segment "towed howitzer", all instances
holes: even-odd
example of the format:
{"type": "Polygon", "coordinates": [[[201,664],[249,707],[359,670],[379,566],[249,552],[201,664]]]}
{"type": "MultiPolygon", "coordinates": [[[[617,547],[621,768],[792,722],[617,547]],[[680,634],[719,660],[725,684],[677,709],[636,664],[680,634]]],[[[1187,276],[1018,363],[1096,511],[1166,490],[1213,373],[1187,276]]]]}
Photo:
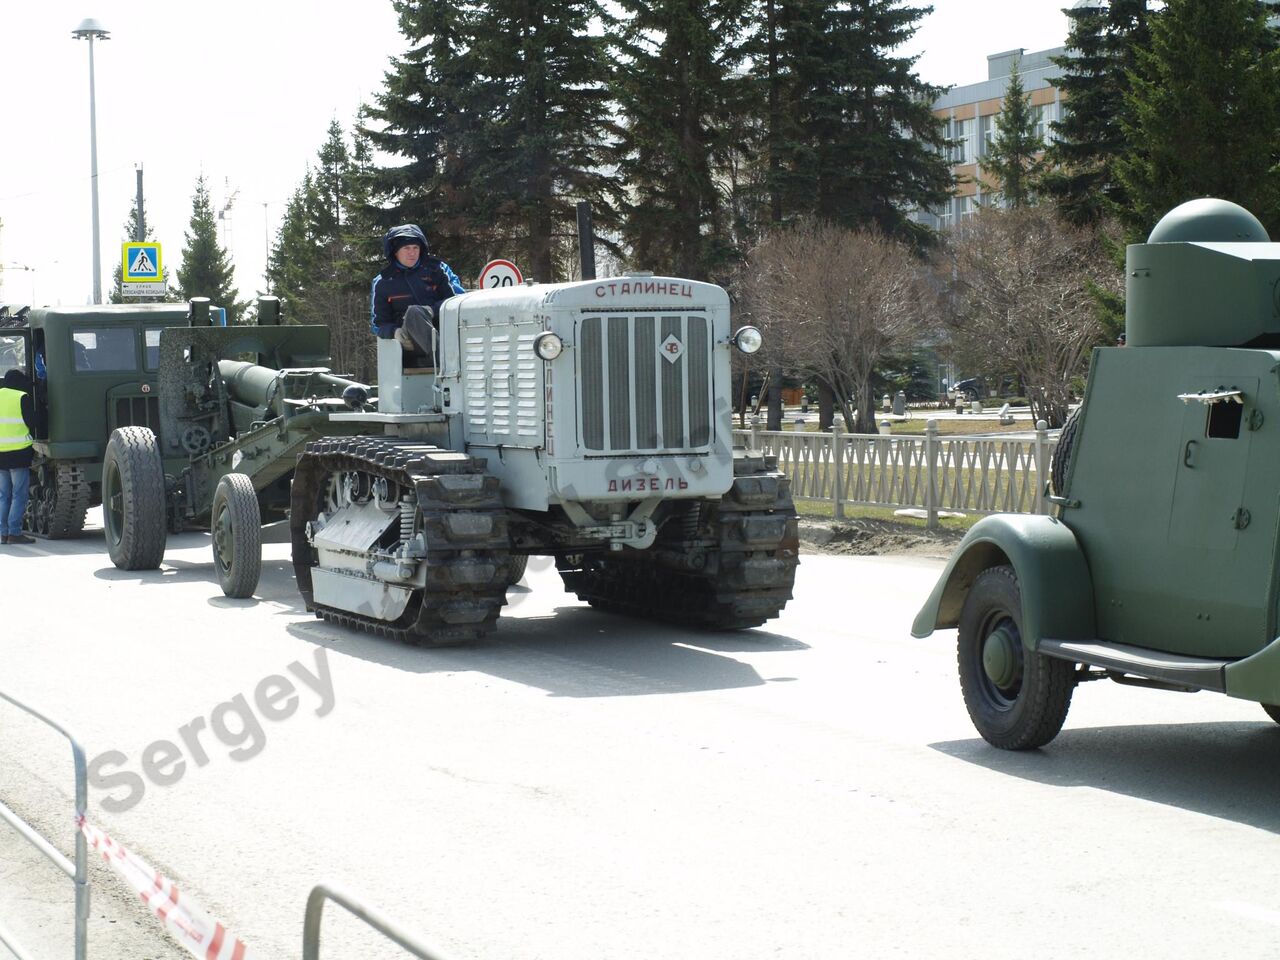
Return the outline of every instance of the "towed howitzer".
{"type": "Polygon", "coordinates": [[[289,415],[290,410],[328,406],[357,409],[368,400],[370,392],[367,386],[332,374],[325,368],[308,368],[277,370],[247,361],[223,359],[218,361],[219,375],[226,386],[231,407],[233,424],[242,430],[255,423],[289,415]]]}
{"type": "MultiPolygon", "coordinates": [[[[260,575],[262,524],[288,515],[290,482],[299,453],[311,439],[354,432],[355,428],[331,423],[331,413],[364,409],[371,392],[367,386],[332,374],[326,365],[329,331],[326,326],[268,325],[226,327],[198,325],[166,328],[159,333],[158,431],[138,425],[119,428],[110,435],[103,463],[102,497],[107,548],[116,567],[132,570],[157,568],[162,561],[168,533],[207,524],[212,532],[215,565],[223,591],[234,598],[251,596],[260,575]]],[[[200,304],[193,304],[192,318],[201,317],[200,304]]],[[[259,310],[261,316],[278,317],[278,312],[259,310]]]]}

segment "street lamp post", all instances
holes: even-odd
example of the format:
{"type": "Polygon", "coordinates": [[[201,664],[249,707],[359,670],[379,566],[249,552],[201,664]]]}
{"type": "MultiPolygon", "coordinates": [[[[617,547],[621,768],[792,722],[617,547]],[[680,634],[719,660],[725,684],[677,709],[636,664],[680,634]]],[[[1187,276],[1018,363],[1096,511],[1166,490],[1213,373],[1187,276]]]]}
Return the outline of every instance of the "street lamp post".
{"type": "Polygon", "coordinates": [[[93,303],[98,304],[102,303],[102,293],[100,249],[98,182],[96,138],[96,107],[94,73],[93,42],[95,38],[105,40],[109,38],[109,33],[96,19],[86,18],[72,33],[73,38],[89,40],[89,68],[91,155],[92,241],[93,287],[93,303]]]}

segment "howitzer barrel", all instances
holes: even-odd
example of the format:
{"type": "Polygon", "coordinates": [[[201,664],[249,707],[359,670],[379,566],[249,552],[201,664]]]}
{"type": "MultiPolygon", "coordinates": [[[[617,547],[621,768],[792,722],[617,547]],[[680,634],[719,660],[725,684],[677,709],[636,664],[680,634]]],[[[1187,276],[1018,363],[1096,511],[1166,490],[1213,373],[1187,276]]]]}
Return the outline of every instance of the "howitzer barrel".
{"type": "Polygon", "coordinates": [[[280,371],[248,362],[223,359],[218,362],[219,372],[233,400],[246,406],[271,409],[277,416],[283,413],[283,398],[302,399],[315,396],[341,397],[344,390],[351,386],[365,386],[343,378],[322,372],[296,372],[280,371]]]}

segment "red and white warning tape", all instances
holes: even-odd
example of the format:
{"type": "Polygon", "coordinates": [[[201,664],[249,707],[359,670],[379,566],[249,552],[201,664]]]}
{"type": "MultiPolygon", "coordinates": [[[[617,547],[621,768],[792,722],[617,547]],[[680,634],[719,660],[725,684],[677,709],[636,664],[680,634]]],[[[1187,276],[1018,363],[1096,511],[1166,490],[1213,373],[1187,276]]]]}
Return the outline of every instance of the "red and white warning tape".
{"type": "Polygon", "coordinates": [[[194,956],[204,960],[250,960],[254,957],[241,940],[235,937],[188,897],[181,896],[178,887],[144,861],[104,833],[101,829],[81,819],[79,826],[89,844],[100,853],[109,865],[141,898],[175,939],[194,956]]]}

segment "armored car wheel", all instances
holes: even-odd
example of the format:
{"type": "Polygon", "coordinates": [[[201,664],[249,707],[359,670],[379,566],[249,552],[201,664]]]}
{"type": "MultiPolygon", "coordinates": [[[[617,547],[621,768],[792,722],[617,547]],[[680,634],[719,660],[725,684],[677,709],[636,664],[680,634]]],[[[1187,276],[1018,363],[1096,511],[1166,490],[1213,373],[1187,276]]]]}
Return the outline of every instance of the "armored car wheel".
{"type": "Polygon", "coordinates": [[[162,562],[167,538],[163,462],[155,433],[144,427],[130,426],[116,429],[109,438],[104,459],[102,483],[103,515],[106,541],[111,559],[118,568],[126,570],[158,569],[162,562]]]}
{"type": "Polygon", "coordinates": [[[965,601],[959,621],[958,666],[961,689],[970,717],[981,736],[995,747],[1012,750],[1034,749],[1051,741],[1058,734],[1066,718],[1074,686],[1074,664],[1027,651],[1023,645],[1020,589],[1015,571],[1007,565],[985,570],[975,581],[965,601]]]}
{"type": "Polygon", "coordinates": [[[261,570],[262,526],[260,507],[251,480],[245,474],[233,473],[225,476],[218,483],[213,500],[211,518],[212,550],[220,585],[225,595],[234,598],[250,598],[258,584],[261,570]]]}

